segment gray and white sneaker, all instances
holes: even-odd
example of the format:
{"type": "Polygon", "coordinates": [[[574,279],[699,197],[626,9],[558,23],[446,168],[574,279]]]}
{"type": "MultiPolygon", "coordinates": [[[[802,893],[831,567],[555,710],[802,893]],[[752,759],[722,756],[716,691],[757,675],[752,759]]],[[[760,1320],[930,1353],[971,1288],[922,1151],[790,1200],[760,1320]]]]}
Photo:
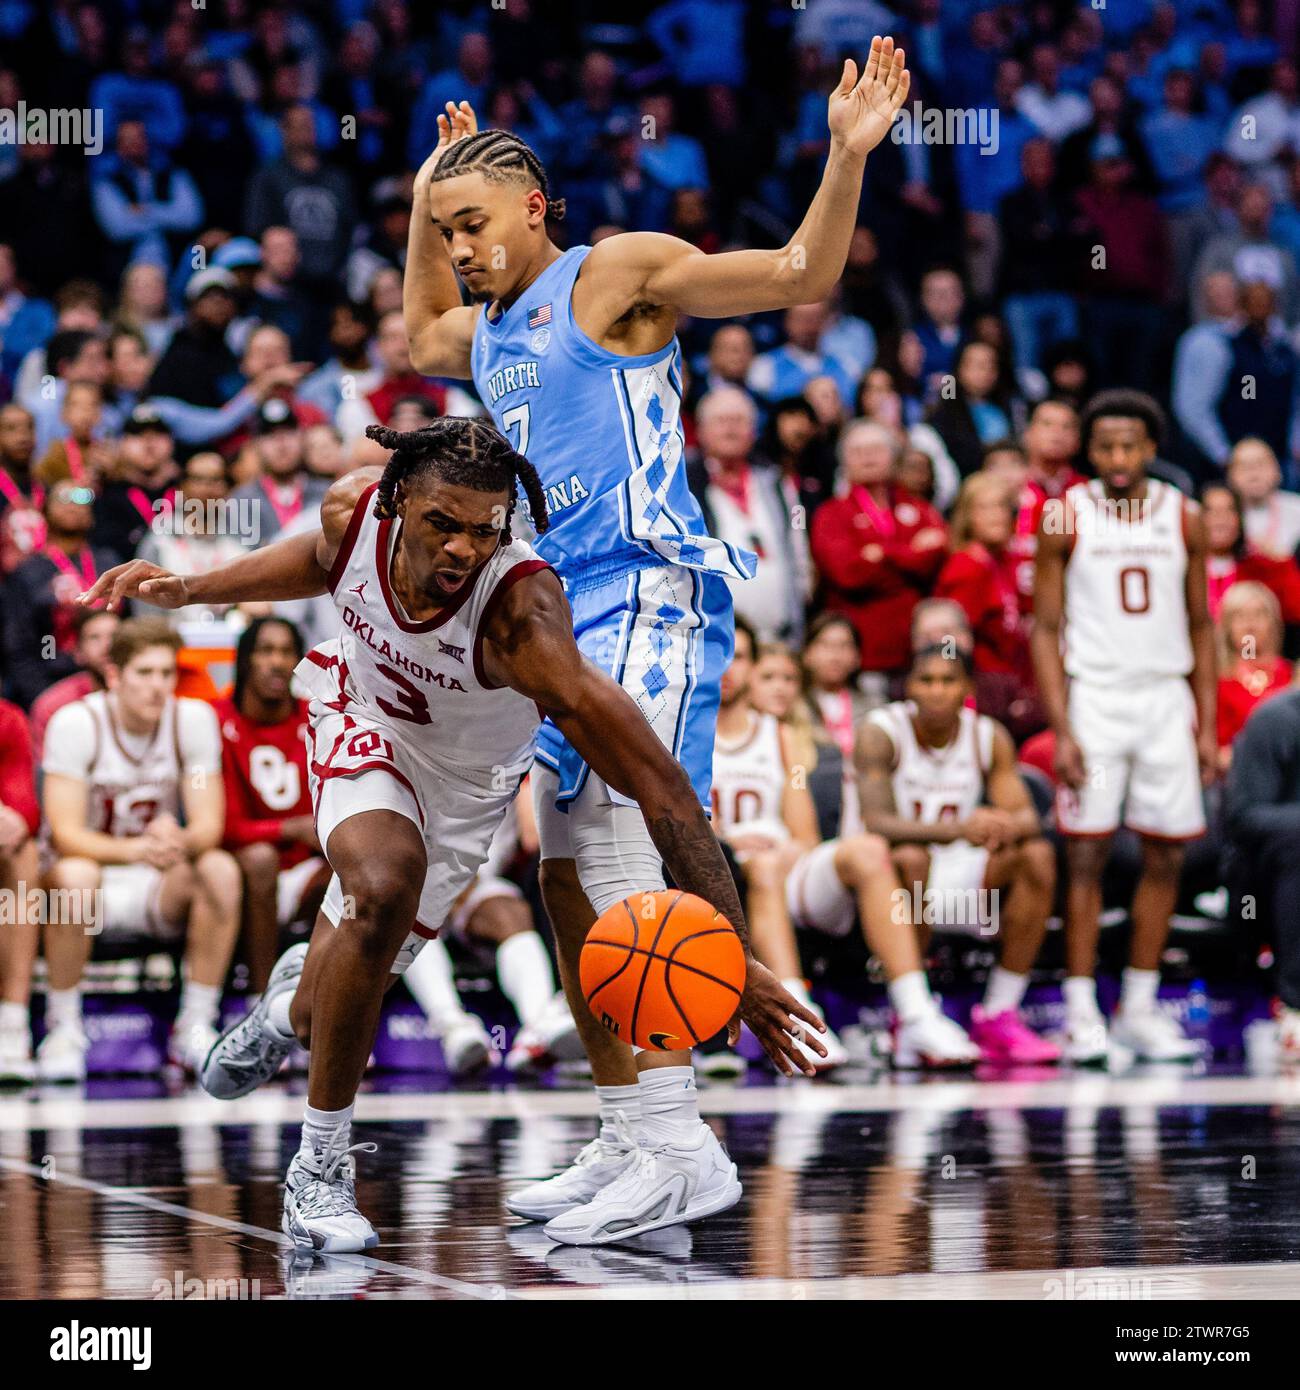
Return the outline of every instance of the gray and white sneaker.
{"type": "Polygon", "coordinates": [[[270,1002],[287,991],[291,993],[296,989],[308,948],[306,943],[299,943],[286,951],[275,965],[263,995],[255,1007],[218,1039],[204,1060],[199,1076],[201,1087],[217,1099],[234,1099],[246,1095],[273,1077],[296,1045],[296,1038],[285,1039],[268,1026],[270,1002]]]}
{"type": "Polygon", "coordinates": [[[282,1229],[298,1248],[325,1253],[356,1253],[376,1246],[379,1238],[370,1223],[358,1210],[355,1193],[355,1162],[351,1156],[356,1152],[374,1153],[378,1146],[373,1143],[362,1143],[343,1148],[337,1146],[342,1133],[320,1153],[298,1150],[286,1174],[282,1229]]]}

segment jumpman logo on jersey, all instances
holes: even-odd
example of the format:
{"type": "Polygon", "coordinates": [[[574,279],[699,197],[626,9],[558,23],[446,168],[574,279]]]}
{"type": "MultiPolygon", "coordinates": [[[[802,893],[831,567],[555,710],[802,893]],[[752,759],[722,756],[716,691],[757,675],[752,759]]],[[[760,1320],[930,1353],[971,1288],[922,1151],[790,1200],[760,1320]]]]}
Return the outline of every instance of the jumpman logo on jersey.
{"type": "Polygon", "coordinates": [[[359,597],[362,603],[366,602],[363,591],[368,584],[368,580],[361,582],[358,586],[354,586],[349,592],[356,593],[359,597]]]}

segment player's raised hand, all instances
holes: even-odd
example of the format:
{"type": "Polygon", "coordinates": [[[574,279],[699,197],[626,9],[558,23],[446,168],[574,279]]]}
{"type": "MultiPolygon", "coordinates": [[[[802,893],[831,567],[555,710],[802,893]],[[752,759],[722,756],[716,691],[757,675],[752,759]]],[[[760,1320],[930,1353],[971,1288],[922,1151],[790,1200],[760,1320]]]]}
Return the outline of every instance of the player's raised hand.
{"type": "Polygon", "coordinates": [[[124,599],[137,597],[155,606],[166,609],[179,609],[189,602],[187,580],[147,561],[134,560],[105,571],[90,588],[77,596],[76,602],[85,606],[92,606],[104,598],[106,611],[117,611],[124,599]]]}
{"type": "Polygon", "coordinates": [[[477,119],[472,107],[468,102],[463,100],[457,104],[449,101],[445,104],[445,113],[437,116],[438,142],[417,173],[414,184],[418,187],[427,184],[438,161],[450,146],[466,136],[477,133],[477,119]]]}
{"type": "Polygon", "coordinates": [[[745,989],[737,1013],[728,1028],[728,1041],[733,1044],[738,1040],[741,1020],[745,1022],[783,1075],[792,1076],[797,1070],[809,1075],[815,1074],[816,1067],[796,1043],[793,1033],[797,1033],[807,1047],[824,1057],[828,1051],[816,1035],[825,1031],[825,1022],[787,992],[772,972],[749,956],[745,989]]]}
{"type": "Polygon", "coordinates": [[[903,49],[895,49],[892,37],[873,37],[870,53],[860,79],[856,65],[851,59],[846,59],[839,85],[828,99],[828,120],[833,142],[841,144],[853,153],[865,156],[884,139],[896,114],[908,95],[910,78],[903,49]]]}

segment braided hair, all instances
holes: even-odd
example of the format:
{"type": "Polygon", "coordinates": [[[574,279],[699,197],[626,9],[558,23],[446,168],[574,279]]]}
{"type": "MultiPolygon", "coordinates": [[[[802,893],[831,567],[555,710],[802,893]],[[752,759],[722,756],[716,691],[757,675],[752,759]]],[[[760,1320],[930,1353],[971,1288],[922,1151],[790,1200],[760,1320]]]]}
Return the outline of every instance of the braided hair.
{"type": "Polygon", "coordinates": [[[488,129],[460,139],[450,145],[435,166],[431,180],[437,182],[475,171],[492,183],[525,182],[537,185],[545,198],[547,215],[557,221],[564,218],[566,206],[565,199],[551,199],[548,177],[540,160],[528,144],[510,131],[488,129]]]}
{"type": "Polygon", "coordinates": [[[526,496],[534,528],[539,534],[547,531],[549,523],[544,489],[535,467],[512,447],[494,426],[476,418],[443,417],[420,429],[404,432],[377,425],[367,427],[366,436],[392,452],[377,488],[374,516],[383,520],[396,517],[396,486],[427,475],[480,492],[507,491],[510,499],[502,532],[503,543],[509,544],[518,484],[526,496]]]}

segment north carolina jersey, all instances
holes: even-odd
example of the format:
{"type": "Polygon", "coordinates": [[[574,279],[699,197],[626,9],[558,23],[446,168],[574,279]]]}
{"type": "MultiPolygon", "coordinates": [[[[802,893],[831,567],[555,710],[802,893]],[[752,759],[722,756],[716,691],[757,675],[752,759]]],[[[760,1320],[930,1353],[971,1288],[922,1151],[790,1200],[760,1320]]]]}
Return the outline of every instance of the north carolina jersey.
{"type": "Polygon", "coordinates": [[[786,771],[778,721],[774,716],[751,711],[749,728],[739,741],[728,743],[719,733],[714,744],[712,796],[715,828],[724,839],[737,831],[764,835],[777,842],[790,838],[782,816],[782,803],[786,780],[786,771]]]}
{"type": "Polygon", "coordinates": [[[1147,479],[1147,499],[1126,505],[1107,500],[1099,479],[1075,485],[1064,494],[1073,515],[1073,547],[1065,568],[1065,670],[1069,676],[1097,685],[1127,684],[1158,676],[1187,676],[1193,665],[1186,600],[1187,553],[1183,527],[1182,493],[1161,480],[1147,479]]]}
{"type": "Polygon", "coordinates": [[[869,712],[867,720],[887,733],[896,754],[891,783],[897,814],[926,825],[942,820],[965,820],[983,800],[986,771],[991,764],[995,728],[994,721],[967,707],[961,708],[956,735],[944,748],[923,747],[918,741],[913,721],[916,706],[911,701],[897,701],[869,712]]]}
{"type": "MultiPolygon", "coordinates": [[[[226,794],[226,824],[224,842],[229,849],[239,849],[253,842],[280,842],[279,822],[290,817],[311,816],[312,809],[307,772],[307,707],[305,701],[295,700],[292,714],[280,723],[266,724],[253,721],[240,712],[231,696],[212,702],[221,727],[223,750],[223,775],[226,794]]],[[[304,842],[284,843],[280,849],[280,867],[286,870],[316,853],[304,842]]]]}
{"type": "MultiPolygon", "coordinates": [[[[401,519],[378,520],[373,513],[377,484],[370,485],[357,502],[327,582],[343,625],[339,637],[318,645],[300,662],[294,673],[308,693],[329,708],[365,721],[367,732],[352,739],[382,742],[383,734],[402,744],[423,766],[498,793],[523,774],[532,762],[535,736],[541,717],[534,703],[510,688],[492,685],[482,665],[482,635],[494,609],[513,582],[547,567],[522,540],[500,546],[432,619],[412,621],[392,589],[390,576],[400,533],[401,519]]],[[[329,763],[334,751],[316,745],[315,757],[329,763]]],[[[346,749],[354,764],[365,756],[363,746],[346,749]]]]}
{"type": "Polygon", "coordinates": [[[676,337],[657,353],[623,356],[598,346],[575,324],[570,297],[590,246],[569,249],[543,271],[513,304],[491,319],[486,307],[478,318],[471,351],[472,380],[498,428],[537,468],[547,499],[550,528],[537,542],[537,553],[553,565],[565,581],[597,582],[651,561],[714,572],[734,578],[752,578],[757,561],[752,554],[707,535],[699,506],[688,488],[682,464],[684,444],[680,423],[681,355],[676,337]]]}

